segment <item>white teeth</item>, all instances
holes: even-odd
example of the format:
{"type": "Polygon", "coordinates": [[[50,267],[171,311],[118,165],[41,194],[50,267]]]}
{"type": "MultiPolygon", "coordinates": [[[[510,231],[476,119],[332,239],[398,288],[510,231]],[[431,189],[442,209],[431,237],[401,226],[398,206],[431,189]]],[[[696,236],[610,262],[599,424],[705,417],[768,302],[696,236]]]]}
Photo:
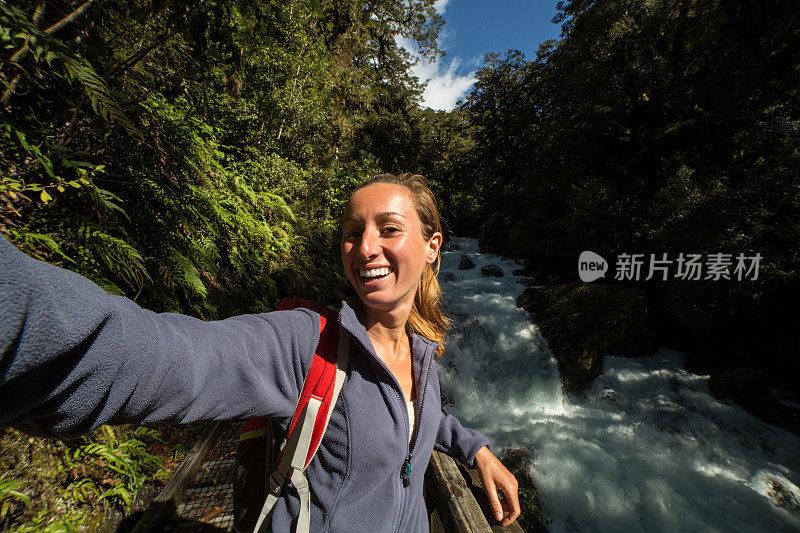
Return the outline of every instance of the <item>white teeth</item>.
{"type": "Polygon", "coordinates": [[[391,270],[387,267],[381,267],[383,268],[363,269],[359,269],[359,272],[362,277],[371,278],[381,277],[387,275],[391,270]]]}

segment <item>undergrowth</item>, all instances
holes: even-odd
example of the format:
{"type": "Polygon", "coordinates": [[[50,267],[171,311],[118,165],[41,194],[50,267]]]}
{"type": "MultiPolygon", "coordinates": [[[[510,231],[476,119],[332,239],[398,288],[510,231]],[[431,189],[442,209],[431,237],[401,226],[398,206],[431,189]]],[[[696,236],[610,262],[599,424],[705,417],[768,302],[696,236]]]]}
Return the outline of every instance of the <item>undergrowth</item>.
{"type": "Polygon", "coordinates": [[[126,515],[144,482],[163,486],[185,453],[185,446],[178,444],[197,430],[161,424],[160,430],[152,427],[104,426],[89,434],[76,439],[64,440],[33,437],[13,429],[7,429],[0,433],[0,500],[0,530],[21,532],[63,532],[96,530],[112,517],[126,515]]]}

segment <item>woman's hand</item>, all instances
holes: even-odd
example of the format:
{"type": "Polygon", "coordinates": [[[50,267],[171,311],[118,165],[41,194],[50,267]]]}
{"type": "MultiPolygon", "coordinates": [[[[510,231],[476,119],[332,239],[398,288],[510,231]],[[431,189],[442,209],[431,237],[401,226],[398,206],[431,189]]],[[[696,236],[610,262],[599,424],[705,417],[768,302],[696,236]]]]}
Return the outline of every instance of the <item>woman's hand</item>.
{"type": "Polygon", "coordinates": [[[488,496],[492,511],[499,524],[504,527],[510,525],[521,513],[518,494],[518,483],[515,477],[491,452],[488,447],[484,446],[475,454],[475,462],[485,490],[488,496]],[[498,489],[506,496],[503,500],[498,497],[498,489]],[[509,514],[503,518],[504,511],[509,514]]]}

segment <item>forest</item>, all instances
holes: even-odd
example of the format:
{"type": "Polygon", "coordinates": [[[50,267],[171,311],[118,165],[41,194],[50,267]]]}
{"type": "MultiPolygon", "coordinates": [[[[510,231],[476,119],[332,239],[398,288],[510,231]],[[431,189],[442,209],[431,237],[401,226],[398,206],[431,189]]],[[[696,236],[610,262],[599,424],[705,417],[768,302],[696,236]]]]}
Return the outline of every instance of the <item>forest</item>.
{"type": "MultiPolygon", "coordinates": [[[[409,72],[414,58],[396,39],[411,38],[424,58],[441,56],[437,39],[444,22],[431,0],[152,0],[140,3],[111,0],[0,1],[0,91],[0,232],[28,255],[85,275],[107,290],[157,312],[179,312],[208,320],[271,310],[287,294],[328,301],[339,275],[339,223],[349,190],[374,173],[410,171],[425,175],[442,201],[448,233],[479,237],[481,249],[523,260],[531,276],[542,283],[575,283],[578,254],[590,249],[609,259],[621,253],[761,255],[758,279],[603,281],[633,286],[647,293],[662,344],[691,352],[695,366],[706,371],[737,372],[743,388],[761,395],[775,385],[799,394],[800,338],[797,305],[800,289],[800,4],[791,0],[565,0],[557,4],[561,38],[543,43],[534,58],[513,49],[486,54],[472,89],[453,111],[434,111],[421,105],[423,83],[409,72]]],[[[158,432],[105,429],[79,442],[51,442],[3,429],[0,453],[0,527],[25,531],[80,527],[129,506],[144,478],[158,470],[141,443],[160,440],[158,432]],[[120,448],[124,434],[147,466],[104,477],[97,444],[120,448]],[[65,462],[54,474],[37,475],[34,455],[65,462]],[[9,448],[28,448],[28,467],[9,448]],[[93,459],[88,471],[75,461],[93,459]]]]}

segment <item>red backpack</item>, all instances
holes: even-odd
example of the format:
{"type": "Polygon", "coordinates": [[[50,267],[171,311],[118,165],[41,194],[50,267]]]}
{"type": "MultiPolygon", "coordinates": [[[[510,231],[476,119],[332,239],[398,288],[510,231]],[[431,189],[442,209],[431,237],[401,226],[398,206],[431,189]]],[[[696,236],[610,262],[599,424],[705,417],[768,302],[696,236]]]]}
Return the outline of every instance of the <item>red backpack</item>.
{"type": "Polygon", "coordinates": [[[258,532],[271,518],[272,510],[280,495],[285,482],[291,480],[299,495],[301,506],[297,524],[297,533],[308,533],[310,521],[310,492],[304,472],[317,451],[345,378],[349,359],[349,334],[340,330],[337,311],[323,307],[313,302],[296,298],[285,298],[276,310],[289,310],[302,307],[317,311],[321,315],[319,341],[287,434],[280,446],[276,448],[277,422],[268,416],[247,419],[237,447],[235,477],[233,487],[234,529],[239,532],[258,532]]]}

